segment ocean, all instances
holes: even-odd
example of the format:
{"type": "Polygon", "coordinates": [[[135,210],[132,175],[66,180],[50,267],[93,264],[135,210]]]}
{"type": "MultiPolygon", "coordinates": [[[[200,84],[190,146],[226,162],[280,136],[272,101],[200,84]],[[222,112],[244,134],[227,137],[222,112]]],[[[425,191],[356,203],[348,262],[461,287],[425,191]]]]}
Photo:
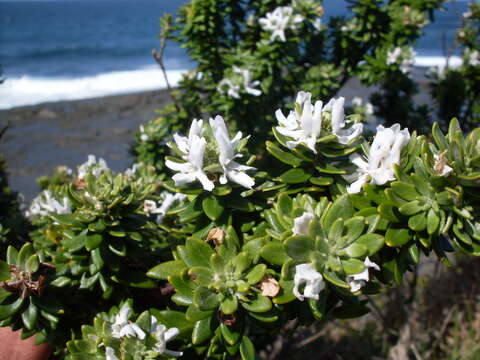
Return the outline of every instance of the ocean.
{"type": "MultiPolygon", "coordinates": [[[[0,87],[0,109],[4,109],[53,101],[81,99],[165,88],[162,75],[151,55],[151,49],[158,47],[159,19],[164,12],[174,13],[185,0],[70,0],[42,1],[0,0],[0,65],[5,81],[0,87]]],[[[461,22],[462,14],[467,8],[468,1],[455,1],[446,5],[447,10],[435,13],[436,21],[425,28],[425,35],[418,41],[416,62],[417,66],[431,66],[444,64],[445,44],[452,44],[455,30],[461,22]]],[[[165,61],[172,84],[177,83],[183,73],[194,66],[183,49],[171,41],[166,48],[165,61]]],[[[346,14],[346,5],[344,0],[324,0],[325,15],[323,22],[328,22],[328,17],[346,14]]]]}

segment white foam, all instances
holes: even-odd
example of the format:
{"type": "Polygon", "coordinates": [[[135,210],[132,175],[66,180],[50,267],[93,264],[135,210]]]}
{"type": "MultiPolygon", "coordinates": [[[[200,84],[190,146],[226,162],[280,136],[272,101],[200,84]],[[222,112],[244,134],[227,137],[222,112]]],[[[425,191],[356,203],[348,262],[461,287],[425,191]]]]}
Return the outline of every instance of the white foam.
{"type": "MultiPolygon", "coordinates": [[[[111,72],[92,76],[76,78],[56,77],[51,78],[26,76],[7,78],[5,82],[0,85],[0,109],[8,109],[16,107],[56,101],[85,99],[120,94],[161,89],[167,88],[162,74],[158,67],[150,67],[135,70],[111,72]]],[[[446,58],[441,56],[416,56],[414,65],[420,67],[446,66],[446,58]]],[[[173,70],[168,72],[169,81],[174,87],[188,70],[173,70]]],[[[452,56],[449,61],[449,66],[456,67],[462,65],[462,59],[457,56],[452,56]]]]}
{"type": "MultiPolygon", "coordinates": [[[[52,78],[25,76],[7,78],[4,83],[0,85],[0,109],[7,109],[22,106],[57,101],[86,99],[118,94],[132,93],[167,88],[162,73],[158,67],[149,67],[136,70],[111,72],[97,75],[77,78],[56,77],[52,78]]],[[[176,85],[187,70],[174,70],[168,72],[169,81],[172,86],[176,85]]]]}
{"type": "MultiPolygon", "coordinates": [[[[416,56],[415,59],[414,65],[420,67],[432,67],[437,66],[442,67],[446,66],[446,57],[440,56],[416,56]]],[[[457,56],[451,56],[449,59],[449,67],[457,67],[462,65],[462,61],[461,57],[457,56]]]]}

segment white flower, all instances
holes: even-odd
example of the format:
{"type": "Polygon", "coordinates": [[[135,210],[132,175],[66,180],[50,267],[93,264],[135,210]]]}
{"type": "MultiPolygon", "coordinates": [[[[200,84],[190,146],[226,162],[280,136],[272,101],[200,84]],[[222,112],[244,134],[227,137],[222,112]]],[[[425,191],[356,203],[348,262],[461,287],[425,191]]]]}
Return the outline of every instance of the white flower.
{"type": "Polygon", "coordinates": [[[227,88],[227,95],[236,99],[240,99],[240,93],[239,95],[240,89],[240,85],[236,84],[231,80],[226,78],[223,78],[219,83],[217,87],[217,91],[221,93],[225,93],[225,88],[227,88]]]}
{"type": "Polygon", "coordinates": [[[172,178],[177,186],[196,181],[196,180],[200,181],[205,190],[210,191],[214,189],[214,183],[208,179],[207,175],[203,172],[203,159],[206,146],[206,142],[205,138],[199,136],[202,130],[203,120],[193,120],[189,133],[188,138],[174,133],[174,140],[179,150],[183,153],[182,158],[187,162],[183,163],[180,163],[168,160],[164,164],[171,169],[180,173],[174,175],[172,178]]]}
{"type": "Polygon", "coordinates": [[[125,175],[129,177],[133,177],[136,173],[140,166],[140,164],[138,163],[134,163],[131,168],[126,169],[124,173],[125,173],[125,175]]]}
{"type": "Polygon", "coordinates": [[[322,27],[322,21],[321,17],[317,17],[312,23],[313,26],[317,31],[321,31],[322,27]]]}
{"type": "Polygon", "coordinates": [[[156,220],[157,224],[161,224],[166,214],[169,209],[176,201],[180,201],[185,199],[186,195],[179,193],[173,194],[166,192],[161,193],[162,200],[161,207],[157,207],[156,201],[150,200],[144,200],[144,211],[147,215],[154,214],[158,215],[156,220]]]}
{"type": "Polygon", "coordinates": [[[411,65],[413,65],[414,61],[414,57],[416,56],[416,53],[412,47],[409,47],[406,52],[406,55],[402,57],[404,53],[403,49],[400,47],[396,47],[395,49],[388,52],[387,55],[387,65],[391,65],[399,63],[399,61],[401,58],[400,69],[403,73],[407,73],[410,69],[411,65]]]}
{"type": "Polygon", "coordinates": [[[292,7],[286,6],[282,7],[278,7],[271,12],[268,12],[264,18],[260,18],[259,22],[261,26],[264,30],[272,33],[270,37],[270,42],[274,42],[276,38],[279,38],[281,42],[286,42],[285,31],[289,28],[293,30],[297,28],[298,24],[303,21],[303,17],[297,14],[293,16],[293,11],[292,7]]]}
{"type": "Polygon", "coordinates": [[[242,133],[238,132],[233,139],[230,139],[223,117],[217,115],[214,119],[210,118],[210,124],[219,149],[219,162],[224,174],[219,179],[221,184],[227,183],[227,178],[232,181],[247,188],[252,188],[255,180],[244,172],[248,170],[256,170],[253,167],[242,165],[234,161],[235,158],[241,157],[241,154],[234,154],[238,144],[242,138],[242,133]]]}
{"type": "Polygon", "coordinates": [[[91,170],[93,175],[97,177],[103,172],[109,170],[108,166],[103,158],[99,158],[97,163],[96,157],[94,155],[90,154],[87,161],[79,166],[78,169],[78,178],[83,180],[86,176],[89,170],[91,170]]]}
{"type": "Polygon", "coordinates": [[[344,177],[350,181],[357,179],[347,189],[348,193],[356,193],[360,192],[362,186],[369,181],[373,184],[382,185],[395,179],[393,168],[393,164],[398,164],[400,160],[401,150],[410,140],[410,135],[408,129],[400,130],[400,124],[395,124],[389,128],[384,128],[381,124],[377,128],[377,133],[371,145],[366,161],[362,157],[357,154],[351,155],[350,159],[358,168],[355,174],[344,177]]]}
{"type": "Polygon", "coordinates": [[[322,275],[319,273],[311,263],[306,263],[295,266],[295,270],[294,283],[293,293],[299,300],[303,301],[305,298],[309,298],[317,300],[319,299],[319,293],[324,289],[325,285],[322,275]],[[303,283],[305,286],[303,294],[299,293],[299,288],[303,283]]]}
{"type": "Polygon", "coordinates": [[[337,136],[338,141],[342,144],[347,144],[360,135],[363,131],[363,125],[360,123],[354,124],[347,128],[345,126],[350,125],[345,122],[344,106],[345,100],[344,96],[337,99],[331,99],[329,103],[323,108],[323,111],[331,111],[331,117],[332,133],[337,136]]]}
{"type": "Polygon", "coordinates": [[[61,202],[57,201],[53,196],[50,190],[45,190],[37,196],[32,202],[30,208],[26,212],[26,216],[30,218],[37,215],[40,216],[46,216],[50,213],[63,214],[67,214],[71,213],[71,205],[70,200],[66,197],[63,198],[61,202]]]}
{"type": "Polygon", "coordinates": [[[366,103],[365,106],[365,111],[366,115],[370,116],[374,114],[374,108],[372,104],[370,103],[366,103]]]}
{"type": "Polygon", "coordinates": [[[361,106],[363,102],[362,98],[357,96],[356,96],[352,99],[351,104],[354,106],[361,106]]]}
{"type": "Polygon", "coordinates": [[[472,13],[471,10],[469,10],[467,11],[462,14],[463,16],[463,18],[468,19],[470,16],[471,18],[472,13]]]}
{"type": "Polygon", "coordinates": [[[364,262],[365,269],[359,273],[352,275],[348,275],[346,279],[350,287],[350,292],[354,293],[360,290],[369,280],[369,269],[371,268],[380,271],[380,267],[375,263],[371,261],[367,256],[364,262]]]}
{"type": "Polygon", "coordinates": [[[177,328],[173,328],[167,329],[165,325],[161,324],[158,324],[157,320],[153,315],[151,318],[151,333],[153,337],[157,340],[157,342],[154,347],[154,351],[162,355],[174,357],[179,357],[183,355],[183,352],[173,351],[166,348],[166,343],[179,335],[179,331],[177,328]]]}
{"type": "Polygon", "coordinates": [[[106,360],[119,360],[117,356],[116,357],[115,352],[113,348],[106,346],[105,350],[106,360]]]}
{"type": "Polygon", "coordinates": [[[244,91],[251,95],[255,96],[259,96],[262,94],[261,90],[254,88],[260,85],[260,81],[259,80],[253,81],[251,79],[251,74],[250,70],[246,69],[242,69],[238,67],[234,66],[233,71],[241,75],[243,79],[243,87],[244,91]]]}
{"type": "Polygon", "coordinates": [[[221,80],[217,87],[217,91],[224,94],[226,88],[227,90],[226,92],[228,96],[238,99],[240,98],[240,91],[242,90],[248,94],[255,96],[259,96],[262,94],[261,90],[255,88],[261,84],[259,80],[252,81],[252,78],[250,70],[240,68],[235,65],[232,69],[234,73],[239,74],[239,78],[231,79],[225,78],[221,80]]]}
{"type": "Polygon", "coordinates": [[[111,328],[112,333],[112,337],[118,338],[127,337],[137,337],[142,341],[146,336],[143,330],[136,324],[128,321],[129,315],[130,317],[131,310],[128,304],[124,304],[120,311],[115,317],[115,321],[111,328]]]}
{"type": "Polygon", "coordinates": [[[476,50],[474,50],[468,53],[467,61],[468,65],[472,66],[476,66],[480,65],[480,53],[476,50]]]}
{"type": "Polygon", "coordinates": [[[401,47],[397,47],[387,53],[387,65],[392,65],[398,62],[399,59],[402,54],[402,49],[401,47]]]}
{"type": "Polygon", "coordinates": [[[147,141],[149,138],[149,136],[145,133],[145,129],[143,125],[140,125],[140,140],[143,142],[147,141]]]}
{"type": "Polygon", "coordinates": [[[294,225],[293,230],[292,230],[294,235],[307,235],[308,233],[308,227],[311,221],[315,218],[314,214],[313,214],[309,212],[305,212],[305,213],[298,217],[294,219],[294,225]]]}
{"type": "Polygon", "coordinates": [[[292,110],[286,118],[280,109],[277,110],[275,114],[280,126],[275,127],[280,134],[295,139],[292,141],[287,141],[286,145],[291,149],[295,148],[298,144],[302,143],[304,144],[315,153],[317,153],[315,146],[317,138],[320,134],[322,122],[322,102],[317,100],[313,106],[311,102],[311,94],[306,92],[300,91],[297,96],[296,101],[297,106],[293,112],[292,110]],[[298,112],[300,109],[301,113],[298,112]]]}

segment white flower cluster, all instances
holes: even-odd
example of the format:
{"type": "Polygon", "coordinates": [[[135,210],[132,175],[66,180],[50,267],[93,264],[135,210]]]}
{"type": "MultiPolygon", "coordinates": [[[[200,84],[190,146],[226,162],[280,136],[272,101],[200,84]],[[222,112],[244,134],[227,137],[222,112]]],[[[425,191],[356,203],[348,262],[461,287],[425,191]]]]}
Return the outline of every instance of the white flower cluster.
{"type": "MultiPolygon", "coordinates": [[[[193,182],[198,180],[206,191],[212,191],[215,185],[208,177],[204,169],[204,156],[207,144],[207,139],[203,136],[204,130],[204,121],[194,119],[190,128],[188,138],[174,133],[174,143],[178,149],[182,154],[183,163],[167,160],[164,164],[171,169],[178,172],[172,178],[177,186],[193,182]]],[[[255,168],[237,163],[234,159],[242,157],[241,154],[236,153],[238,145],[242,139],[242,133],[238,132],[233,139],[230,139],[224,119],[220,116],[216,116],[215,119],[210,118],[209,123],[215,142],[215,152],[218,157],[218,167],[214,168],[209,168],[209,173],[220,173],[219,183],[224,184],[229,180],[247,188],[252,188],[255,180],[244,172],[250,170],[255,170],[255,168]]]]}
{"type": "Polygon", "coordinates": [[[27,210],[25,215],[29,218],[37,216],[44,217],[51,213],[62,214],[66,214],[71,213],[71,204],[69,199],[65,197],[60,201],[56,200],[53,196],[51,190],[44,190],[33,200],[29,209],[27,210]]]}
{"type": "MultiPolygon", "coordinates": [[[[337,99],[331,99],[324,107],[322,101],[316,101],[314,105],[311,102],[311,93],[300,91],[297,96],[295,110],[290,112],[286,118],[279,108],[275,113],[279,124],[276,128],[279,133],[293,139],[285,143],[291,150],[302,143],[315,153],[318,153],[315,146],[318,137],[321,137],[323,117],[326,112],[330,113],[331,123],[331,133],[337,137],[338,141],[342,144],[348,144],[359,136],[363,131],[363,124],[354,124],[345,120],[344,107],[345,99],[341,97],[337,99]]],[[[322,134],[324,136],[330,134],[322,134]]]]}
{"type": "MultiPolygon", "coordinates": [[[[293,294],[301,301],[307,298],[318,300],[320,292],[325,288],[325,282],[322,275],[316,270],[313,264],[309,263],[303,263],[305,264],[300,264],[295,267],[293,294]],[[305,284],[302,295],[300,291],[300,287],[305,284]]],[[[369,269],[380,271],[380,267],[375,263],[371,261],[367,256],[364,261],[364,269],[359,273],[351,275],[347,275],[346,279],[352,293],[359,291],[370,279],[369,269]]]]}
{"type": "Polygon", "coordinates": [[[280,41],[285,42],[286,40],[285,31],[288,29],[295,30],[298,26],[304,19],[301,15],[293,13],[293,8],[289,6],[284,6],[275,8],[272,12],[268,12],[264,17],[259,19],[259,23],[264,31],[271,32],[270,42],[274,42],[277,37],[280,41]]]}
{"type": "Polygon", "coordinates": [[[178,193],[174,194],[166,192],[164,192],[160,195],[161,197],[161,204],[158,208],[156,202],[152,200],[145,200],[143,210],[148,215],[153,214],[157,214],[156,223],[161,224],[167,212],[172,205],[177,201],[181,201],[187,198],[185,194],[178,193]]]}
{"type": "MultiPolygon", "coordinates": [[[[309,263],[306,263],[295,266],[295,270],[293,294],[302,302],[305,298],[309,298],[317,300],[319,299],[319,294],[325,287],[325,283],[322,276],[315,268],[313,264],[309,263]],[[300,293],[300,287],[305,284],[303,294],[300,293]]],[[[361,272],[352,275],[348,275],[346,279],[352,293],[359,291],[369,280],[369,268],[372,268],[380,272],[379,266],[366,257],[364,264],[365,268],[361,272]]],[[[294,226],[292,230],[294,235],[308,235],[308,228],[310,223],[315,217],[315,215],[309,212],[305,212],[304,214],[294,219],[294,226]]]]}
{"type": "Polygon", "coordinates": [[[108,166],[103,158],[99,158],[98,161],[94,155],[90,154],[86,162],[82,164],[78,167],[78,178],[81,179],[85,179],[85,178],[90,170],[94,176],[97,177],[103,172],[109,170],[108,166]]]}
{"type": "MultiPolygon", "coordinates": [[[[158,355],[163,355],[173,357],[178,357],[183,355],[183,353],[166,349],[166,343],[174,338],[179,334],[179,330],[176,328],[167,329],[164,324],[159,324],[157,320],[154,316],[151,316],[151,334],[157,341],[150,352],[155,356],[158,355]]],[[[113,338],[136,337],[141,340],[144,340],[146,336],[145,332],[135,323],[128,320],[132,311],[128,304],[125,304],[116,316],[114,322],[111,327],[111,333],[113,338]]],[[[113,348],[107,346],[105,350],[106,356],[106,360],[119,360],[113,348]]]]}
{"type": "Polygon", "coordinates": [[[351,104],[358,107],[364,106],[366,116],[370,116],[374,114],[374,110],[373,105],[369,102],[365,103],[365,105],[363,105],[363,99],[360,97],[357,96],[352,99],[351,104]]]}
{"type": "Polygon", "coordinates": [[[257,88],[260,84],[259,80],[252,81],[252,76],[250,70],[241,68],[234,66],[232,70],[235,76],[231,78],[225,78],[220,81],[217,87],[217,91],[223,94],[227,94],[227,95],[236,99],[240,99],[240,92],[242,91],[250,95],[259,96],[263,93],[257,88]]]}
{"type": "Polygon", "coordinates": [[[354,293],[358,291],[367,284],[370,278],[369,270],[370,268],[375,270],[380,271],[380,267],[375,263],[371,261],[367,256],[364,261],[364,270],[356,274],[348,275],[346,280],[350,287],[350,292],[354,293]]]}
{"type": "Polygon", "coordinates": [[[397,47],[392,50],[388,51],[387,56],[387,65],[392,65],[400,63],[400,70],[404,73],[408,73],[411,67],[414,63],[414,59],[416,55],[416,53],[412,47],[408,47],[406,51],[401,47],[397,47]]]}
{"type": "Polygon", "coordinates": [[[466,59],[467,65],[474,66],[479,66],[480,64],[480,55],[479,51],[475,50],[474,50],[467,52],[467,56],[466,59]]]}
{"type": "Polygon", "coordinates": [[[364,183],[370,182],[371,184],[382,185],[395,179],[393,165],[399,163],[402,149],[410,140],[410,134],[407,128],[400,130],[400,124],[394,124],[391,128],[386,128],[381,125],[377,126],[377,132],[369,150],[369,153],[364,160],[360,155],[356,154],[351,155],[350,159],[357,167],[356,173],[344,177],[349,181],[353,183],[346,189],[350,193],[359,193],[364,183]]]}

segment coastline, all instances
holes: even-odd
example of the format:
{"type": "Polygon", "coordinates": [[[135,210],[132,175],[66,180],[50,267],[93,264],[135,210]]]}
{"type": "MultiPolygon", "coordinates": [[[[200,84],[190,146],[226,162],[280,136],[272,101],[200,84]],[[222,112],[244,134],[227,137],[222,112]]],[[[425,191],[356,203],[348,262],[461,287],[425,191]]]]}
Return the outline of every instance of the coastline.
{"type": "MultiPolygon", "coordinates": [[[[63,165],[73,168],[84,162],[89,154],[104,158],[111,169],[115,171],[123,171],[131,165],[134,159],[129,153],[129,149],[133,142],[133,134],[140,126],[156,116],[155,111],[164,107],[171,100],[166,89],[156,90],[78,100],[59,101],[19,107],[0,111],[0,129],[9,124],[9,128],[0,142],[0,154],[6,158],[10,185],[12,189],[23,194],[27,202],[31,201],[39,191],[35,181],[39,176],[51,174],[57,166],[63,165]]],[[[344,96],[348,103],[354,96],[361,96],[365,102],[375,89],[363,86],[357,79],[351,79],[339,92],[338,96],[344,96]]],[[[419,81],[419,93],[415,98],[416,103],[426,103],[431,102],[425,80],[425,69],[414,68],[411,75],[419,81]]]]}
{"type": "Polygon", "coordinates": [[[39,191],[35,181],[37,177],[50,174],[57,166],[64,165],[73,168],[87,160],[87,155],[92,154],[105,159],[110,168],[116,171],[122,171],[131,165],[133,159],[128,151],[133,141],[133,133],[143,124],[156,116],[155,111],[165,106],[171,100],[166,89],[135,93],[80,100],[53,102],[21,107],[0,111],[0,129],[9,124],[9,128],[0,142],[0,152],[6,159],[10,185],[13,190],[21,192],[29,202],[39,191]]]}

